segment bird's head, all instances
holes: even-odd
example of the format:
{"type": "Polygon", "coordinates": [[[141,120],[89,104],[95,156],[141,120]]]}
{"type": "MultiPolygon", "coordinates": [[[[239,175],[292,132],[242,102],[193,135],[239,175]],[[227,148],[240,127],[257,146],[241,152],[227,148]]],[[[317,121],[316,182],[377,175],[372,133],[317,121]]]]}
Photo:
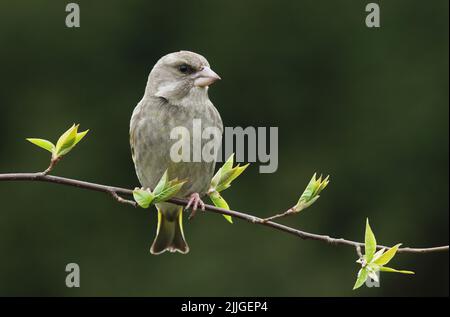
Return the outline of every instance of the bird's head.
{"type": "Polygon", "coordinates": [[[176,101],[184,98],[190,93],[194,91],[206,91],[209,85],[210,85],[221,78],[211,69],[207,60],[202,56],[193,52],[187,51],[178,51],[180,52],[171,53],[162,57],[154,66],[149,76],[146,90],[146,94],[163,98],[176,103],[176,101]]]}

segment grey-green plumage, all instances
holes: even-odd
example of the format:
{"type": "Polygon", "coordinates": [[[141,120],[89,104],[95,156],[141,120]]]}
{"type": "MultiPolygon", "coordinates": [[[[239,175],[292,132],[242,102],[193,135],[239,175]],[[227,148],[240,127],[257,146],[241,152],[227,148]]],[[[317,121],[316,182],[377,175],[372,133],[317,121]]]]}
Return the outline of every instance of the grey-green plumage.
{"type": "MultiPolygon", "coordinates": [[[[214,172],[215,160],[211,162],[174,162],[170,155],[171,146],[179,140],[170,138],[171,131],[177,127],[184,127],[190,132],[191,140],[190,152],[192,157],[193,119],[201,119],[202,128],[209,127],[220,128],[220,135],[223,129],[220,115],[208,97],[208,85],[220,78],[210,70],[209,65],[205,58],[193,52],[182,51],[169,54],[161,58],[150,73],[144,97],[135,108],[130,123],[130,141],[133,159],[137,175],[141,184],[145,188],[154,188],[164,172],[167,168],[169,178],[188,179],[176,197],[186,197],[194,193],[205,195],[214,172]],[[185,66],[189,67],[184,73],[185,66]]],[[[151,249],[151,253],[158,254],[166,251],[187,253],[189,249],[184,239],[181,214],[183,209],[178,206],[167,203],[157,204],[159,216],[157,234],[151,249]]],[[[209,139],[203,139],[202,144],[207,143],[209,139]]]]}

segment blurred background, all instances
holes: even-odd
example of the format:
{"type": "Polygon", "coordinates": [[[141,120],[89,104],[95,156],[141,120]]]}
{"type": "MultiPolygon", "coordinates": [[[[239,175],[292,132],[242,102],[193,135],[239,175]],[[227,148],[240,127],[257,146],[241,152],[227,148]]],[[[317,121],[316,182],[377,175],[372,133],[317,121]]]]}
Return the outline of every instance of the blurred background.
{"type": "MultiPolygon", "coordinates": [[[[15,1],[0,2],[0,173],[41,171],[47,167],[49,154],[25,141],[26,136],[55,139],[74,122],[91,130],[87,138],[56,167],[55,174],[94,182],[132,188],[138,185],[130,155],[128,135],[130,115],[143,94],[149,71],[158,58],[172,51],[191,50],[204,55],[223,80],[211,87],[210,97],[219,110],[226,126],[279,126],[279,168],[275,174],[259,174],[255,163],[223,194],[233,209],[265,217],[293,206],[315,170],[330,175],[332,181],[317,204],[300,215],[281,221],[302,230],[363,241],[365,220],[368,216],[379,243],[390,245],[400,242],[407,246],[422,247],[449,244],[449,184],[448,1],[375,1],[381,6],[381,29],[370,29],[365,26],[365,5],[371,1],[133,1],[77,1],[81,10],[81,28],[66,28],[66,1],[15,1]]],[[[0,182],[0,296],[24,295],[57,296],[449,296],[449,254],[398,255],[390,266],[416,271],[416,275],[382,274],[381,287],[352,290],[358,268],[354,249],[301,240],[286,234],[237,220],[231,226],[219,215],[205,212],[184,225],[191,251],[188,256],[168,254],[153,257],[148,252],[156,230],[156,212],[120,205],[105,194],[50,184],[23,182],[0,182]],[[65,266],[72,261],[81,267],[81,287],[73,290],[65,287],[65,266]]]]}

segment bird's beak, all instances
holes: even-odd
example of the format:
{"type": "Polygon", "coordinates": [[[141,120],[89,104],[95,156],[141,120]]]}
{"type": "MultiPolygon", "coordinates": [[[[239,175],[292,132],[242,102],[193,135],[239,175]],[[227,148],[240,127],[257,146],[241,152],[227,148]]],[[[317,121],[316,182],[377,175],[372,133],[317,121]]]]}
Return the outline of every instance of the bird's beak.
{"type": "Polygon", "coordinates": [[[221,79],[219,75],[217,74],[207,66],[204,66],[201,70],[193,74],[194,81],[194,85],[200,87],[205,87],[210,85],[216,81],[221,79]]]}

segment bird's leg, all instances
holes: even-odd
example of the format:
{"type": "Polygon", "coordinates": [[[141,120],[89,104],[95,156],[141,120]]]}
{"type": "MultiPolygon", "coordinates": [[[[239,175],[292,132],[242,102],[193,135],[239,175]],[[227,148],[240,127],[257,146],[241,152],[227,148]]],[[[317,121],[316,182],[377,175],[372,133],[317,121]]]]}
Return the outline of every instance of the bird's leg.
{"type": "Polygon", "coordinates": [[[192,211],[188,218],[188,219],[192,219],[195,216],[196,212],[197,209],[199,205],[202,210],[205,210],[205,205],[203,201],[201,199],[199,194],[198,193],[194,193],[190,195],[188,203],[185,208],[186,210],[190,208],[192,205],[192,211]]]}

